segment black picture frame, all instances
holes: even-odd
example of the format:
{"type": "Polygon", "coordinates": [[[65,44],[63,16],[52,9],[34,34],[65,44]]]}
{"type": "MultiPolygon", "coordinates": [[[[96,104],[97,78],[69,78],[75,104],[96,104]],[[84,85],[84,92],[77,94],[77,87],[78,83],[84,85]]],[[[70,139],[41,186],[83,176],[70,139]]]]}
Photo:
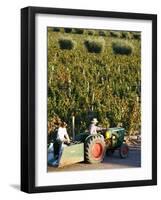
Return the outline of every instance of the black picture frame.
{"type": "Polygon", "coordinates": [[[157,15],[151,14],[128,13],[103,11],[89,10],[62,9],[58,8],[31,7],[21,8],[21,190],[28,193],[49,192],[75,190],[95,189],[108,188],[125,187],[138,186],[157,185],[157,15]],[[152,20],[152,180],[125,181],[117,182],[97,183],[83,184],[70,185],[48,186],[36,187],[35,184],[35,36],[35,15],[39,13],[40,14],[57,14],[77,16],[103,17],[114,18],[146,20],[152,20]]]}

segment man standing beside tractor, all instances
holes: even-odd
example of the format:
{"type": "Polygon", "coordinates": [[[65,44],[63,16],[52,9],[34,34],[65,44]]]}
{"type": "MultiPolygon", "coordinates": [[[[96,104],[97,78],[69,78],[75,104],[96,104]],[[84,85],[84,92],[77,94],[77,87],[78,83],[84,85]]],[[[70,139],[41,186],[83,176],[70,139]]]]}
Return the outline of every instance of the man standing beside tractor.
{"type": "Polygon", "coordinates": [[[65,122],[59,122],[59,127],[57,131],[57,135],[53,145],[54,145],[54,157],[55,161],[51,164],[54,165],[58,165],[63,151],[64,147],[68,145],[66,144],[70,144],[70,139],[66,129],[67,125],[65,122]]]}

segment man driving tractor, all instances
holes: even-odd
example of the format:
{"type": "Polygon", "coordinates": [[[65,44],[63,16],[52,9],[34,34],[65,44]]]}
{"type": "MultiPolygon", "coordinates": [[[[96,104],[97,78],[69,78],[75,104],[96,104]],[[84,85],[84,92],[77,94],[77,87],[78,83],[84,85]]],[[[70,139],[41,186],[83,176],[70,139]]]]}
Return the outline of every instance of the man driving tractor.
{"type": "Polygon", "coordinates": [[[91,135],[96,134],[97,134],[97,131],[108,130],[105,128],[103,128],[95,125],[99,122],[98,121],[96,118],[93,118],[92,122],[91,120],[91,124],[89,130],[89,131],[91,135]]]}

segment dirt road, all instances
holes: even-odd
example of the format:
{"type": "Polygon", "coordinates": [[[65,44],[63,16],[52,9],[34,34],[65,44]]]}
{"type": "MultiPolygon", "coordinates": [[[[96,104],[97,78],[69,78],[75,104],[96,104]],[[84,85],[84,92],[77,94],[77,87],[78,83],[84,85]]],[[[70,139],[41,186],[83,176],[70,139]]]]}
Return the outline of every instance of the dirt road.
{"type": "Polygon", "coordinates": [[[116,150],[114,154],[111,156],[106,156],[103,162],[98,164],[93,164],[79,163],[68,166],[61,168],[57,168],[49,166],[48,167],[48,172],[52,172],[67,171],[86,170],[97,169],[111,169],[128,168],[137,167],[141,167],[141,149],[140,144],[130,145],[130,149],[128,158],[124,159],[122,159],[120,158],[118,150],[116,150]]]}

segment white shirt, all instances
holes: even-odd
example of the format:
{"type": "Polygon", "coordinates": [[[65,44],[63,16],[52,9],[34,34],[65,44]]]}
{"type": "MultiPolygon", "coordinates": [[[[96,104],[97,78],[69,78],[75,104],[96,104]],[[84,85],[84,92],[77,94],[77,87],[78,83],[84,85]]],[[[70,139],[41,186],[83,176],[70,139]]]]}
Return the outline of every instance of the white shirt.
{"type": "Polygon", "coordinates": [[[58,130],[57,135],[57,139],[62,141],[66,138],[64,137],[69,135],[68,134],[66,128],[59,127],[58,130]]]}
{"type": "Polygon", "coordinates": [[[102,128],[95,125],[96,124],[91,124],[90,127],[89,132],[90,130],[90,134],[97,134],[97,130],[98,131],[102,130],[102,128]]]}

